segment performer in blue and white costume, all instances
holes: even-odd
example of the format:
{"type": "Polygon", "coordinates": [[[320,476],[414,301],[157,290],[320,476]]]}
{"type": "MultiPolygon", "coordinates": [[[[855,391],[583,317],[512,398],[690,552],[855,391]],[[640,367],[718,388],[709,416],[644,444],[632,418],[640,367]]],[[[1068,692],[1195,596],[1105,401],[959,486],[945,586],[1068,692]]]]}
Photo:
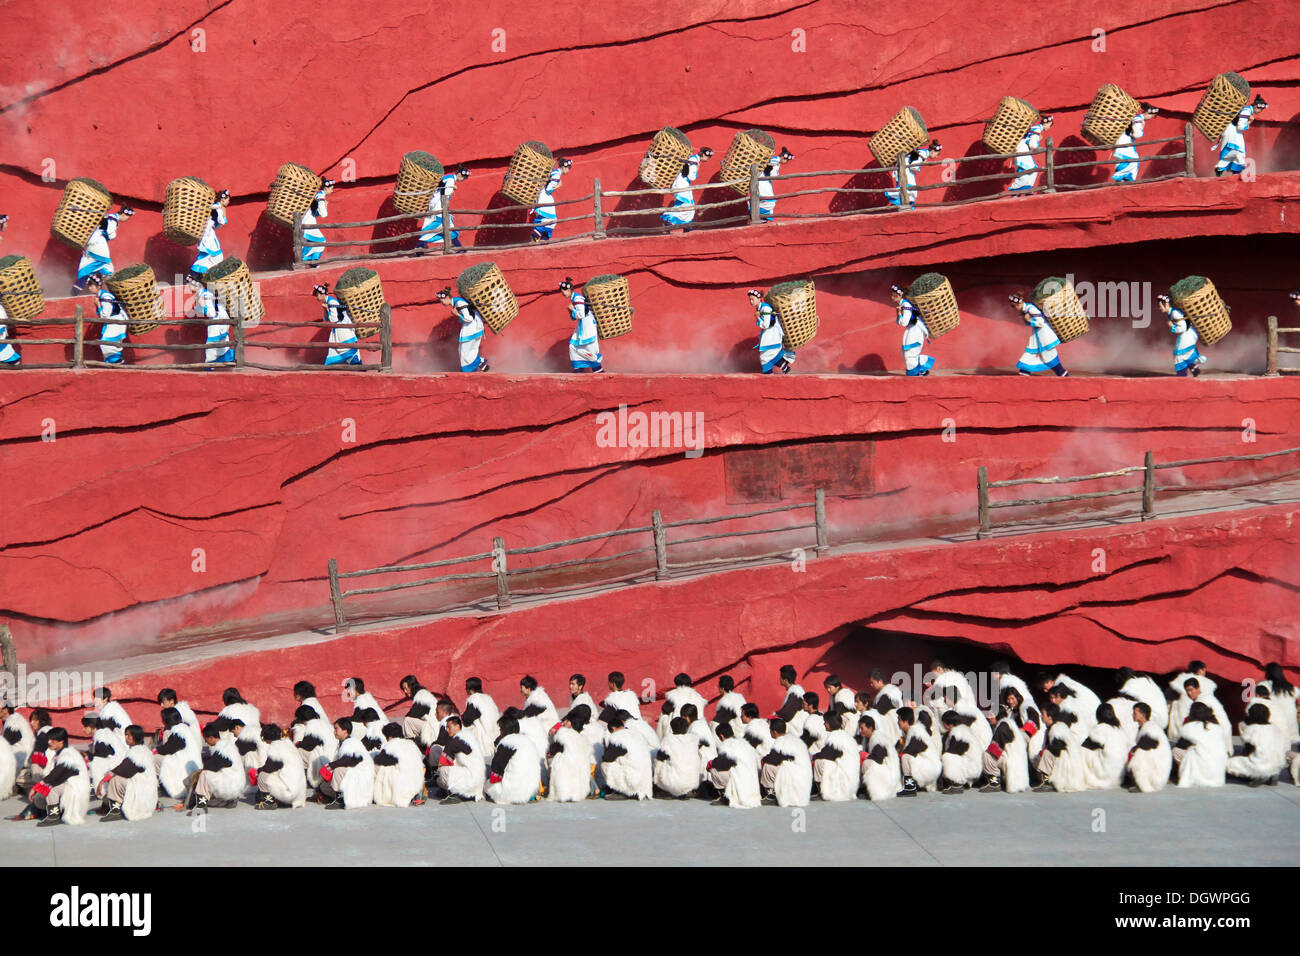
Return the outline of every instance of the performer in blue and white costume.
{"type": "Polygon", "coordinates": [[[1215,168],[1216,177],[1226,173],[1239,174],[1245,170],[1246,162],[1246,151],[1243,134],[1250,126],[1255,114],[1267,108],[1269,104],[1257,94],[1254,101],[1240,110],[1235,120],[1226,126],[1216,146],[1219,152],[1219,160],[1215,168]]]}
{"type": "MultiPolygon", "coordinates": [[[[441,247],[443,240],[442,228],[443,224],[443,212],[458,183],[470,177],[469,170],[462,166],[453,173],[444,174],[429,200],[427,210],[428,214],[423,221],[419,238],[416,244],[420,254],[432,247],[441,247]]],[[[448,210],[448,232],[452,246],[457,249],[462,247],[458,232],[454,227],[454,220],[448,210]]]]}
{"type": "Polygon", "coordinates": [[[556,208],[551,197],[559,186],[563,174],[571,169],[572,161],[567,159],[559,159],[547,182],[542,186],[534,209],[532,221],[533,223],[532,238],[535,242],[546,241],[552,238],[557,219],[556,208]]]}
{"type": "Polygon", "coordinates": [[[485,331],[485,323],[483,317],[473,305],[463,297],[451,295],[450,287],[446,287],[437,293],[438,300],[445,305],[449,305],[454,315],[461,323],[458,342],[460,368],[462,372],[489,372],[489,363],[479,354],[485,331]]]}
{"type": "Polygon", "coordinates": [[[223,303],[219,302],[215,294],[204,286],[202,281],[195,274],[187,277],[187,287],[195,296],[194,312],[196,317],[211,320],[222,320],[222,324],[215,324],[206,326],[206,340],[205,361],[210,364],[234,362],[234,351],[230,339],[230,317],[223,303]]]}
{"type": "Polygon", "coordinates": [[[891,297],[897,307],[897,324],[905,328],[902,349],[907,376],[927,376],[935,363],[933,357],[925,355],[921,351],[925,341],[929,338],[929,331],[919,309],[906,297],[902,288],[894,284],[891,288],[891,297]]]}
{"type": "Polygon", "coordinates": [[[324,243],[326,239],[322,231],[311,227],[315,226],[320,218],[325,217],[328,213],[327,199],[336,187],[332,179],[324,179],[320,189],[302,218],[303,234],[302,261],[311,264],[313,268],[318,266],[322,256],[324,247],[312,243],[324,243]]]}
{"type": "Polygon", "coordinates": [[[770,178],[778,175],[782,165],[794,159],[794,155],[786,148],[782,148],[781,152],[773,157],[765,168],[758,182],[758,193],[760,197],[759,210],[761,220],[765,222],[772,221],[774,217],[775,207],[774,191],[770,178]]]}
{"type": "Polygon", "coordinates": [[[106,289],[104,275],[95,273],[88,276],[86,282],[86,291],[96,296],[96,313],[101,323],[100,344],[103,361],[112,364],[123,364],[122,344],[127,335],[126,312],[110,290],[106,289]]]}
{"type": "Polygon", "coordinates": [[[700,160],[709,158],[714,154],[712,149],[705,147],[698,153],[692,154],[685,163],[672,185],[674,192],[672,205],[661,214],[662,221],[670,227],[687,227],[692,223],[696,214],[694,193],[690,186],[697,181],[700,160]]]}
{"type": "Polygon", "coordinates": [[[354,365],[362,364],[356,344],[357,338],[350,315],[337,297],[330,293],[326,285],[318,284],[313,287],[313,294],[324,307],[324,315],[320,321],[331,326],[329,341],[333,347],[329,351],[324,364],[328,366],[341,364],[354,365]]]}
{"type": "Polygon", "coordinates": [[[223,189],[217,196],[216,200],[212,205],[207,223],[197,247],[196,259],[191,268],[191,273],[200,277],[205,276],[209,269],[223,261],[224,257],[221,245],[216,230],[227,224],[226,208],[229,204],[230,198],[229,191],[223,189]]]}
{"type": "Polygon", "coordinates": [[[1159,295],[1157,299],[1158,306],[1168,317],[1170,330],[1175,336],[1175,341],[1173,357],[1176,374],[1180,377],[1198,377],[1200,373],[1200,365],[1208,361],[1198,350],[1199,335],[1182,310],[1174,307],[1168,295],[1159,295]]]}
{"type": "Polygon", "coordinates": [[[8,340],[8,330],[7,326],[8,314],[0,302],[0,364],[14,366],[18,365],[21,361],[21,356],[8,340]]]}
{"type": "Polygon", "coordinates": [[[1015,309],[1021,313],[1024,320],[1031,329],[1030,341],[1016,366],[1020,375],[1031,375],[1037,372],[1052,370],[1059,378],[1070,375],[1061,363],[1056,350],[1061,343],[1040,308],[1019,294],[1011,294],[1009,299],[1015,309]]]}
{"type": "Polygon", "coordinates": [[[778,315],[771,305],[765,301],[761,292],[755,288],[747,291],[748,299],[756,314],[756,324],[760,330],[758,343],[754,348],[758,350],[761,370],[761,374],[771,374],[775,371],[788,374],[796,357],[795,352],[784,347],[784,331],[778,315]]]}
{"type": "Polygon", "coordinates": [[[1140,162],[1136,141],[1144,136],[1146,119],[1157,114],[1158,110],[1153,107],[1146,106],[1133,119],[1125,131],[1117,140],[1111,157],[1117,162],[1112,177],[1112,182],[1136,182],[1140,162]]]}
{"type": "Polygon", "coordinates": [[[603,371],[602,361],[603,357],[600,351],[595,316],[581,291],[574,288],[571,278],[567,277],[560,284],[560,290],[569,296],[571,305],[570,317],[577,323],[569,341],[569,356],[573,371],[581,373],[603,371]]]}
{"type": "MultiPolygon", "coordinates": [[[[910,208],[916,206],[916,181],[917,171],[921,166],[932,154],[936,154],[942,150],[942,146],[937,141],[933,141],[927,146],[922,146],[908,155],[906,166],[906,183],[908,190],[908,204],[910,208]]],[[[885,196],[889,203],[896,206],[901,205],[901,192],[898,188],[898,179],[897,170],[893,169],[890,174],[896,189],[886,191],[885,196]]]]}
{"type": "Polygon", "coordinates": [[[107,214],[92,234],[85,247],[78,265],[77,276],[73,289],[74,294],[78,294],[87,289],[87,280],[91,275],[98,274],[106,277],[113,274],[114,270],[108,243],[116,238],[119,222],[134,216],[134,210],[124,207],[117,214],[107,214]]]}
{"type": "Polygon", "coordinates": [[[1053,125],[1054,117],[1049,115],[1030,126],[1016,147],[1016,154],[1013,160],[1013,166],[1019,174],[1009,185],[1008,192],[1029,192],[1036,186],[1038,177],[1043,167],[1037,165],[1037,155],[1031,152],[1040,148],[1044,132],[1053,125]]]}

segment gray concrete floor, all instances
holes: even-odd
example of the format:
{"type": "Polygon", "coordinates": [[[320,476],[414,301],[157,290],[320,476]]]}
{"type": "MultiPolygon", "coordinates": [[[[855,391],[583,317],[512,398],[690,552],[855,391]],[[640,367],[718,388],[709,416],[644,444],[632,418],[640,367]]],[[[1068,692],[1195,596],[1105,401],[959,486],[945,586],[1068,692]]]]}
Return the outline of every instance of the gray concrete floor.
{"type": "MultiPolygon", "coordinates": [[[[328,812],[318,806],[262,813],[246,805],[197,818],[169,810],[143,822],[104,824],[95,816],[82,826],[44,827],[0,820],[0,858],[7,866],[458,865],[466,866],[619,865],[1118,865],[1300,865],[1300,789],[1285,781],[1275,787],[1253,788],[1233,784],[1219,790],[1173,789],[1150,795],[1121,792],[925,795],[882,803],[812,804],[801,813],[771,806],[743,812],[713,807],[701,801],[600,802],[499,807],[488,803],[328,812]]],[[[17,812],[19,800],[0,803],[0,814],[17,812]]]]}

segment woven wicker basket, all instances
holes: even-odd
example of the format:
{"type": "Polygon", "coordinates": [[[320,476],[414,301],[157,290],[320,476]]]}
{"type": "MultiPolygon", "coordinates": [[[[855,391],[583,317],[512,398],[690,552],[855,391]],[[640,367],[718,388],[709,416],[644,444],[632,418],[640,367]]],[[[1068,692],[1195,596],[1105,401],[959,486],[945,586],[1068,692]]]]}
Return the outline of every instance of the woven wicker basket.
{"type": "Polygon", "coordinates": [[[83,250],[96,229],[112,207],[112,196],[102,185],[89,178],[74,178],[67,183],[51,224],[51,236],[79,250],[83,250]]]}
{"type": "Polygon", "coordinates": [[[534,141],[520,143],[513,155],[503,182],[502,193],[517,205],[535,205],[541,190],[556,167],[554,156],[544,144],[534,141]]]}
{"type": "Polygon", "coordinates": [[[520,310],[516,297],[498,266],[492,261],[470,267],[462,272],[457,280],[458,292],[483,316],[486,326],[499,335],[509,323],[519,315],[520,310]]]}
{"type": "Polygon", "coordinates": [[[20,322],[29,320],[39,315],[44,310],[45,300],[31,262],[28,258],[16,255],[10,255],[0,258],[0,302],[10,321],[20,322]]]}
{"type": "Polygon", "coordinates": [[[1041,115],[1033,106],[1024,100],[1009,96],[1004,96],[986,126],[981,140],[993,153],[1004,154],[1014,153],[1030,127],[1039,121],[1041,115]]]}
{"type": "MultiPolygon", "coordinates": [[[[362,267],[355,267],[343,272],[333,290],[355,323],[380,323],[385,301],[379,274],[373,270],[362,267]]],[[[356,334],[359,339],[370,337],[379,333],[380,329],[377,324],[367,328],[356,328],[356,334]]]]}
{"type": "Polygon", "coordinates": [[[171,181],[165,191],[163,215],[163,231],[166,238],[183,245],[194,246],[200,241],[209,221],[212,207],[216,199],[216,193],[206,182],[195,177],[183,177],[171,181]]]}
{"type": "Polygon", "coordinates": [[[267,214],[270,219],[288,228],[293,228],[299,217],[309,209],[317,193],[322,188],[322,179],[307,167],[294,163],[286,163],[280,167],[268,197],[267,214]]]}
{"type": "Polygon", "coordinates": [[[394,188],[393,201],[399,212],[410,214],[421,214],[427,212],[430,199],[437,188],[444,173],[444,167],[433,155],[422,151],[413,151],[403,155],[394,188]]]}
{"type": "Polygon", "coordinates": [[[642,161],[639,174],[643,183],[652,188],[661,189],[671,188],[678,174],[691,155],[692,149],[689,139],[682,131],[672,127],[665,127],[656,134],[647,154],[642,161]]]}
{"type": "Polygon", "coordinates": [[[212,291],[233,319],[242,320],[242,324],[247,327],[255,326],[265,317],[266,311],[257,286],[252,280],[249,270],[244,262],[234,257],[228,257],[210,269],[205,278],[206,287],[212,291]]]}
{"type": "Polygon", "coordinates": [[[948,279],[943,275],[936,273],[926,273],[916,279],[908,290],[908,297],[920,311],[932,339],[936,339],[958,327],[960,323],[960,316],[954,292],[948,279]]]}
{"type": "Polygon", "coordinates": [[[135,336],[151,330],[157,321],[166,317],[165,308],[156,284],[154,273],[148,265],[136,264],[122,269],[107,278],[106,286],[127,314],[129,331],[135,336]]]}
{"type": "Polygon", "coordinates": [[[1241,109],[1250,101],[1251,91],[1249,83],[1238,74],[1230,72],[1216,76],[1200,99],[1192,118],[1193,124],[1210,140],[1217,141],[1229,123],[1234,122],[1241,109]]]}
{"type": "Polygon", "coordinates": [[[634,310],[631,306],[627,279],[620,275],[607,274],[594,277],[584,284],[583,292],[594,315],[600,339],[609,339],[629,333],[632,329],[632,319],[634,310]]]}
{"type": "Polygon", "coordinates": [[[920,112],[910,106],[906,106],[869,140],[869,147],[878,164],[884,167],[892,166],[903,156],[926,144],[929,138],[929,134],[920,112]]]}
{"type": "Polygon", "coordinates": [[[1048,277],[1038,283],[1031,296],[1031,301],[1039,307],[1049,325],[1062,343],[1077,339],[1089,331],[1088,317],[1071,283],[1061,277],[1048,277]]]}
{"type": "Polygon", "coordinates": [[[749,178],[751,166],[767,167],[775,152],[775,141],[769,134],[757,129],[749,129],[736,133],[721,163],[721,181],[730,184],[732,189],[744,196],[749,196],[749,178]]]}
{"type": "Polygon", "coordinates": [[[1084,118],[1081,129],[1083,136],[1095,146],[1112,148],[1141,110],[1140,104],[1117,85],[1107,84],[1100,88],[1084,118]]]}
{"type": "Polygon", "coordinates": [[[775,310],[783,328],[785,348],[793,350],[801,347],[815,338],[818,328],[815,288],[812,279],[778,283],[769,290],[766,300],[775,310]]]}
{"type": "Polygon", "coordinates": [[[1170,294],[1173,304],[1183,311],[1197,332],[1202,343],[1207,346],[1213,345],[1225,337],[1232,327],[1228,309],[1210,279],[1198,276],[1188,276],[1171,286],[1170,294]]]}

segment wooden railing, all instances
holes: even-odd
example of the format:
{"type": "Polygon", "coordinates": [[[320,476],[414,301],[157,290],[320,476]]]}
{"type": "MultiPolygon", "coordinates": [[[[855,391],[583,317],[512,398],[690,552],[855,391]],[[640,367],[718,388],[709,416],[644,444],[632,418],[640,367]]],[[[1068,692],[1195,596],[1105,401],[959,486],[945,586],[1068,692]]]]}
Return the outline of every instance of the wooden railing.
{"type": "Polygon", "coordinates": [[[1125,467],[1109,471],[1086,475],[1059,477],[1042,477],[989,481],[987,468],[981,465],[977,471],[977,504],[978,522],[977,539],[990,533],[992,526],[990,511],[999,508],[1025,507],[1135,494],[1142,494],[1141,520],[1146,521],[1156,517],[1155,496],[1158,491],[1179,490],[1183,485],[1156,486],[1155,472],[1161,470],[1211,464],[1254,461],[1300,453],[1300,446],[1272,452],[1249,455],[1224,456],[1157,463],[1151,450],[1145,453],[1143,465],[1125,467]],[[999,501],[992,501],[989,494],[992,489],[1028,485],[1070,484],[1124,477],[1141,472],[1143,477],[1141,485],[1109,490],[999,501]]]}
{"type": "MultiPolygon", "coordinates": [[[[829,547],[828,541],[824,490],[816,489],[814,501],[721,516],[665,522],[659,509],[652,511],[651,525],[619,529],[528,547],[506,548],[503,536],[494,537],[492,551],[434,561],[340,572],[335,557],[328,560],[330,596],[338,632],[350,628],[344,605],[346,599],[455,582],[495,579],[496,609],[505,610],[512,602],[510,578],[569,568],[591,568],[597,565],[653,553],[655,580],[666,580],[674,570],[699,568],[721,562],[748,561],[790,554],[791,548],[758,554],[744,553],[713,559],[669,563],[669,548],[710,541],[815,529],[814,551],[820,553],[829,547]],[[515,568],[510,567],[510,558],[535,554],[619,537],[650,535],[650,543],[614,553],[515,568]],[[698,535],[669,541],[669,530],[742,520],[812,508],[813,521],[775,527],[698,535]],[[397,574],[491,561],[491,570],[459,572],[384,585],[343,590],[342,581],[378,575],[397,574]]],[[[648,562],[636,572],[647,573],[651,570],[648,562]]],[[[590,586],[590,580],[579,586],[590,586]]]]}
{"type": "MultiPolygon", "coordinates": [[[[1108,186],[1114,183],[1068,184],[1059,182],[1058,171],[1116,166],[1126,160],[1104,159],[1061,164],[1057,158],[1060,153],[1107,151],[1104,147],[1079,146],[1059,147],[1048,137],[1043,147],[1023,153],[993,153],[935,159],[912,165],[912,169],[995,160],[1002,162],[1020,155],[1043,156],[1040,181],[1030,190],[1014,193],[1004,191],[958,200],[920,201],[923,193],[971,184],[1014,180],[1024,174],[1016,169],[908,187],[906,155],[893,166],[787,173],[766,177],[759,166],[751,166],[747,180],[690,184],[682,189],[603,190],[599,179],[594,180],[591,194],[578,198],[550,200],[550,205],[565,207],[590,203],[590,210],[556,219],[556,224],[591,223],[588,229],[563,235],[556,233],[549,243],[623,236],[667,234],[681,228],[665,224],[652,226],[618,225],[618,219],[654,216],[672,207],[610,210],[608,200],[629,197],[672,196],[679,192],[697,193],[747,184],[747,195],[688,207],[697,213],[740,208],[737,215],[705,220],[696,217],[690,228],[697,230],[762,222],[760,204],[814,195],[845,196],[875,196],[899,192],[901,204],[836,211],[780,214],[782,219],[825,219],[878,213],[918,207],[946,207],[1023,195],[1108,186]],[[794,190],[761,197],[759,183],[790,183],[816,177],[850,177],[892,173],[897,185],[873,187],[825,187],[794,190]]],[[[414,256],[418,250],[372,251],[374,247],[394,246],[416,239],[422,234],[419,224],[430,214],[421,212],[348,223],[317,221],[312,228],[326,233],[412,222],[414,226],[394,235],[305,243],[301,223],[294,230],[294,268],[304,268],[302,253],[304,246],[344,249],[363,247],[366,251],[319,260],[337,262],[414,256]]],[[[523,232],[522,241],[490,245],[494,249],[531,245],[532,222],[510,223],[450,224],[454,217],[494,215],[532,211],[533,206],[508,205],[490,210],[443,208],[440,248],[424,250],[450,254],[465,250],[451,246],[451,232],[472,233],[483,229],[523,232]]],[[[1194,176],[1193,127],[1188,123],[1182,136],[1137,140],[1138,164],[1183,160],[1182,171],[1139,180],[1143,183],[1194,176]],[[1184,151],[1144,156],[1141,151],[1180,141],[1184,151]]]]}
{"type": "Polygon", "coordinates": [[[1279,327],[1277,316],[1267,316],[1267,337],[1266,376],[1277,376],[1284,372],[1300,372],[1300,366],[1280,366],[1278,359],[1279,354],[1300,354],[1300,347],[1283,346],[1279,344],[1279,334],[1287,334],[1300,333],[1300,327],[1279,327]]]}

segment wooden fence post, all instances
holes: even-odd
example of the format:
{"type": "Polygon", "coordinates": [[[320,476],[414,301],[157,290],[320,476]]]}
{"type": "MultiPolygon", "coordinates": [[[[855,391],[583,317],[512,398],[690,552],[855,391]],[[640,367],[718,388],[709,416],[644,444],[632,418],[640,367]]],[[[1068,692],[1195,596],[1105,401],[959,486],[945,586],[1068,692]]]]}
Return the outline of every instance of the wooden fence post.
{"type": "Polygon", "coordinates": [[[391,306],[386,302],[380,309],[380,327],[381,347],[380,370],[387,371],[392,369],[393,349],[391,322],[391,306]]]}
{"type": "Polygon", "coordinates": [[[84,368],[84,345],[85,333],[84,312],[82,304],[77,304],[75,308],[73,354],[73,363],[75,368],[84,368]]]}
{"type": "Polygon", "coordinates": [[[1275,377],[1279,375],[1278,366],[1278,318],[1274,315],[1269,315],[1267,321],[1266,376],[1275,377]]]}
{"type": "Polygon", "coordinates": [[[749,221],[751,225],[756,225],[761,223],[760,209],[759,182],[760,171],[758,165],[751,165],[749,172],[749,221]]]}
{"type": "Polygon", "coordinates": [[[1185,172],[1185,177],[1195,177],[1194,147],[1193,124],[1187,123],[1184,130],[1185,172]]]}
{"type": "Polygon", "coordinates": [[[820,553],[828,550],[828,541],[824,490],[819,488],[815,492],[815,499],[814,503],[816,531],[816,551],[820,553]]]}
{"type": "Polygon", "coordinates": [[[979,466],[977,474],[978,508],[978,518],[979,526],[976,537],[980,539],[990,531],[988,472],[986,466],[979,466]]]}
{"type": "Polygon", "coordinates": [[[493,538],[493,568],[497,577],[497,604],[499,610],[510,606],[511,600],[508,588],[507,565],[507,556],[503,537],[498,536],[493,538]]]}
{"type": "Polygon", "coordinates": [[[666,534],[660,509],[653,509],[652,516],[653,536],[656,560],[656,580],[665,580],[668,576],[668,571],[666,547],[666,534]]]}
{"type": "Polygon", "coordinates": [[[1155,517],[1154,503],[1155,493],[1155,478],[1154,455],[1152,451],[1146,451],[1144,459],[1144,473],[1142,515],[1141,519],[1145,521],[1155,517]]]}
{"type": "Polygon", "coordinates": [[[602,239],[606,237],[604,224],[601,181],[595,178],[593,193],[593,213],[594,227],[593,234],[595,239],[602,239]]]}
{"type": "Polygon", "coordinates": [[[293,230],[293,258],[292,269],[297,270],[303,268],[305,265],[302,258],[304,241],[302,218],[300,214],[295,219],[293,230]]]}
{"type": "Polygon", "coordinates": [[[348,623],[345,617],[339,580],[337,560],[331,557],[328,562],[328,566],[331,600],[334,612],[336,627],[336,631],[342,632],[348,629],[348,623]]]}
{"type": "Polygon", "coordinates": [[[1046,139],[1045,166],[1046,193],[1055,193],[1055,151],[1054,140],[1050,137],[1046,139]]]}
{"type": "Polygon", "coordinates": [[[240,314],[233,317],[232,327],[235,367],[241,369],[245,366],[246,354],[246,343],[244,319],[244,315],[241,309],[240,314]]]}
{"type": "Polygon", "coordinates": [[[442,242],[442,250],[443,254],[449,254],[452,252],[451,231],[452,212],[449,207],[449,197],[445,197],[443,201],[443,206],[441,213],[440,227],[442,242]]]}
{"type": "Polygon", "coordinates": [[[905,153],[899,157],[896,163],[895,175],[898,185],[900,208],[905,209],[911,205],[912,200],[908,186],[907,172],[908,168],[907,159],[909,154],[905,153]]]}

